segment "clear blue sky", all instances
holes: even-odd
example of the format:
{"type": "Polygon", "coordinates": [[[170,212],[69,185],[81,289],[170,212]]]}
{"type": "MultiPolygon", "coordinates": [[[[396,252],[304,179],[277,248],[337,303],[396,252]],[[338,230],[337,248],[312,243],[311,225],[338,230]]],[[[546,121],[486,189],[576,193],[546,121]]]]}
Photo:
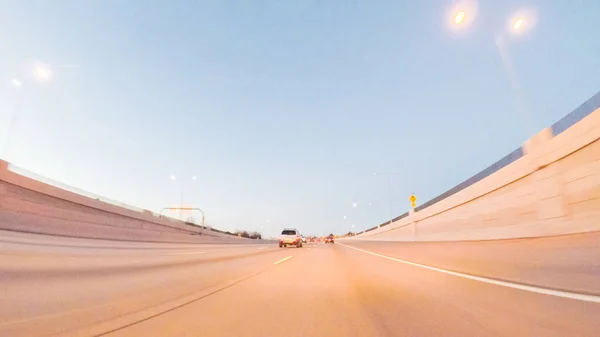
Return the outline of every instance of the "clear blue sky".
{"type": "Polygon", "coordinates": [[[481,1],[473,24],[459,33],[448,28],[449,1],[78,1],[47,1],[7,0],[0,2],[0,135],[4,159],[50,178],[133,205],[154,210],[179,203],[180,179],[185,177],[184,202],[202,207],[210,224],[221,229],[262,229],[268,235],[275,235],[283,227],[296,227],[308,235],[368,228],[389,219],[388,179],[373,173],[396,173],[391,179],[393,216],[408,210],[408,196],[414,191],[421,203],[456,185],[521,145],[530,135],[553,123],[600,90],[600,1],[481,1]],[[531,125],[526,125],[493,38],[504,30],[507,19],[526,5],[537,10],[537,24],[518,36],[507,36],[507,49],[526,98],[531,125]],[[33,59],[51,66],[54,78],[48,84],[36,83],[29,74],[33,59]],[[23,82],[19,90],[10,83],[15,78],[23,82]]]}

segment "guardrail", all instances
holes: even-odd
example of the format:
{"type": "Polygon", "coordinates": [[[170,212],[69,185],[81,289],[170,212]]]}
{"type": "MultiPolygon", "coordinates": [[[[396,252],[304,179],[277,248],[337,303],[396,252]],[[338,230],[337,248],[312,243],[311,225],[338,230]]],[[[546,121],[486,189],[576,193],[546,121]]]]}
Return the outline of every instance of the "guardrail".
{"type": "Polygon", "coordinates": [[[522,147],[520,147],[509,154],[470,178],[466,180],[447,191],[420,205],[415,208],[417,212],[426,208],[458,192],[478,182],[496,172],[512,163],[522,157],[524,154],[522,147]]]}
{"type": "MultiPolygon", "coordinates": [[[[238,239],[235,234],[202,225],[202,226],[166,216],[161,216],[157,213],[110,199],[51,179],[19,167],[7,162],[0,160],[0,181],[17,187],[74,204],[104,212],[109,215],[122,217],[119,223],[131,220],[130,228],[123,225],[128,231],[144,230],[157,233],[164,229],[166,237],[172,233],[194,233],[214,237],[238,239]]],[[[34,209],[24,209],[22,205],[16,206],[17,199],[13,197],[9,200],[0,200],[0,210],[14,212],[17,206],[21,217],[26,213],[36,218],[42,215],[34,209]]],[[[69,219],[63,217],[64,222],[56,232],[66,236],[68,232],[65,223],[74,221],[77,216],[83,216],[87,220],[80,220],[85,224],[99,230],[97,226],[101,226],[106,221],[90,222],[89,215],[76,215],[71,214],[69,219]]],[[[106,225],[106,236],[118,236],[117,232],[109,233],[112,228],[118,228],[113,225],[106,225]]],[[[6,223],[7,227],[2,229],[15,230],[21,227],[17,223],[6,223]]],[[[40,224],[38,228],[45,234],[52,234],[51,228],[40,224]]],[[[0,190],[4,199],[8,185],[1,185],[0,190]]],[[[49,212],[48,205],[41,205],[45,212],[49,212]]],[[[26,231],[37,231],[33,227],[29,226],[26,231]]],[[[73,227],[74,234],[81,228],[73,227]]],[[[52,216],[54,222],[61,217],[52,216]]],[[[56,212],[69,212],[62,209],[56,212]]]]}
{"type": "Polygon", "coordinates": [[[8,163],[7,168],[10,171],[17,174],[43,183],[47,185],[53,186],[61,189],[67,191],[75,193],[79,195],[83,196],[110,204],[137,212],[143,213],[144,209],[130,205],[104,197],[63,183],[38,174],[10,163],[8,163]]]}
{"type": "Polygon", "coordinates": [[[401,215],[394,218],[390,221],[386,221],[386,222],[379,225],[379,226],[371,228],[374,229],[380,227],[382,227],[394,222],[402,219],[408,216],[409,216],[409,212],[406,212],[402,214],[401,215]]]}
{"type": "MultiPolygon", "coordinates": [[[[504,157],[473,176],[441,194],[416,207],[415,212],[421,211],[477,183],[513,163],[524,156],[524,150],[522,146],[515,150],[504,157]]],[[[596,110],[600,108],[600,92],[598,92],[576,109],[555,123],[551,127],[552,135],[555,136],[563,132],[571,127],[596,110]]],[[[398,217],[374,227],[365,230],[361,233],[366,233],[376,229],[390,224],[408,216],[407,212],[398,217]]]]}
{"type": "Polygon", "coordinates": [[[555,136],[563,132],[581,120],[600,107],[600,92],[599,92],[593,96],[576,109],[555,123],[551,127],[553,136],[555,136]]]}

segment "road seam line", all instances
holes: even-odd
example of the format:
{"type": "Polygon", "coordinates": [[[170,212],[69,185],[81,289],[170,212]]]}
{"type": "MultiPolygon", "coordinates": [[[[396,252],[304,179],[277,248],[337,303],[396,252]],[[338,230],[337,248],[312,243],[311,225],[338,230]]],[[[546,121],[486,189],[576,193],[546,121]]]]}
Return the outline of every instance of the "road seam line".
{"type": "Polygon", "coordinates": [[[178,253],[164,254],[168,256],[177,255],[182,255],[199,254],[205,254],[208,252],[181,252],[179,253],[178,253]]]}
{"type": "Polygon", "coordinates": [[[505,281],[498,280],[486,277],[472,275],[453,271],[421,264],[388,256],[357,248],[343,244],[341,244],[342,246],[376,256],[398,262],[446,274],[477,281],[496,285],[521,290],[558,297],[594,303],[600,303],[600,296],[551,289],[542,287],[527,285],[505,281]]]}
{"type": "MultiPolygon", "coordinates": [[[[235,280],[233,282],[220,287],[214,285],[210,286],[205,289],[210,289],[210,287],[214,287],[217,288],[205,294],[166,309],[159,312],[120,326],[111,329],[103,332],[93,334],[94,337],[99,337],[111,334],[115,332],[120,331],[160,316],[204,299],[208,297],[233,287],[252,278],[265,272],[268,269],[263,269],[235,280]]],[[[90,327],[81,329],[77,329],[70,331],[74,333],[89,332],[90,327]]],[[[164,303],[154,306],[154,308],[164,305],[164,303]]],[[[59,336],[66,336],[70,333],[62,334],[59,336]]],[[[138,312],[129,313],[129,315],[134,315],[138,312]]],[[[103,323],[99,323],[91,327],[92,328],[103,323]]],[[[109,323],[110,321],[104,321],[109,323]]],[[[148,308],[152,309],[153,307],[148,308]]]]}
{"type": "Polygon", "coordinates": [[[287,257],[286,257],[280,260],[273,263],[275,265],[279,264],[280,263],[285,262],[285,261],[290,259],[294,256],[289,256],[287,257]]]}

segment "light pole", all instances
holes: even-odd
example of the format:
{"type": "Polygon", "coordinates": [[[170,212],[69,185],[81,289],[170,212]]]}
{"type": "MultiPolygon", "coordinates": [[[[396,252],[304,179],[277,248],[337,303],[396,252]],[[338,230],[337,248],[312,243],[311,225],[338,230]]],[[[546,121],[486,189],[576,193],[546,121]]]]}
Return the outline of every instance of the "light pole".
{"type": "MultiPolygon", "coordinates": [[[[184,199],[184,185],[185,185],[183,180],[180,180],[180,218],[184,217],[183,216],[183,209],[181,209],[185,206],[183,205],[184,199]]],[[[169,178],[171,179],[169,180],[176,181],[177,179],[177,177],[173,174],[171,174],[169,178]]],[[[191,179],[192,181],[196,181],[197,179],[197,177],[196,176],[192,176],[191,179]]]]}
{"type": "MultiPolygon", "coordinates": [[[[271,221],[270,219],[266,219],[266,225],[268,226],[271,221]]],[[[263,234],[262,232],[264,228],[264,225],[261,224],[260,228],[261,230],[261,235],[263,234]]]]}
{"type": "MultiPolygon", "coordinates": [[[[352,227],[351,232],[353,231],[356,223],[355,219],[357,219],[357,217],[355,215],[352,220],[351,229],[352,227]]],[[[359,204],[357,202],[353,202],[351,207],[355,209],[359,207],[359,204]]],[[[368,203],[368,206],[371,206],[371,203],[368,203]]],[[[344,218],[345,219],[346,219],[345,215],[344,218]]]]}
{"type": "MultiPolygon", "coordinates": [[[[534,132],[532,119],[529,112],[528,103],[526,98],[520,81],[507,48],[506,38],[506,34],[498,34],[495,39],[495,43],[499,55],[508,78],[509,83],[516,97],[518,107],[521,112],[521,118],[527,134],[531,134],[534,132]]],[[[514,35],[519,34],[526,30],[528,28],[525,20],[522,17],[512,18],[508,26],[507,32],[514,35]]]]}
{"type": "MultiPolygon", "coordinates": [[[[386,173],[387,182],[388,190],[388,200],[389,220],[389,224],[391,224],[393,219],[392,206],[392,189],[391,184],[392,182],[391,177],[397,173],[386,173]]],[[[374,173],[374,176],[379,176],[382,175],[378,173],[374,173]]],[[[379,229],[380,225],[378,225],[379,229]]]]}
{"type": "Polygon", "coordinates": [[[10,146],[10,142],[12,134],[14,124],[20,109],[22,97],[23,82],[18,79],[12,79],[11,82],[12,87],[16,90],[18,95],[17,99],[16,106],[10,115],[9,120],[7,125],[6,134],[3,145],[2,156],[3,159],[8,160],[8,153],[10,146]]]}

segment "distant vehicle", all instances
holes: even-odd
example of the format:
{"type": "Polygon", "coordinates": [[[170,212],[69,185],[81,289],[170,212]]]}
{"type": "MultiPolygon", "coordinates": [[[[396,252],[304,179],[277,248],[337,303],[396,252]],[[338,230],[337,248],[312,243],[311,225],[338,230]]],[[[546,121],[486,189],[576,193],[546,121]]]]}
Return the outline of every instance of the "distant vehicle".
{"type": "Polygon", "coordinates": [[[298,230],[296,229],[291,228],[287,228],[283,230],[279,239],[279,247],[286,247],[289,245],[293,245],[297,247],[297,248],[301,248],[302,246],[303,241],[301,236],[298,230]]]}
{"type": "Polygon", "coordinates": [[[335,239],[334,241],[334,236],[335,235],[331,234],[325,238],[325,243],[334,243],[335,239]]]}
{"type": "Polygon", "coordinates": [[[306,237],[302,236],[302,243],[307,243],[308,241],[308,239],[306,237]]]}

